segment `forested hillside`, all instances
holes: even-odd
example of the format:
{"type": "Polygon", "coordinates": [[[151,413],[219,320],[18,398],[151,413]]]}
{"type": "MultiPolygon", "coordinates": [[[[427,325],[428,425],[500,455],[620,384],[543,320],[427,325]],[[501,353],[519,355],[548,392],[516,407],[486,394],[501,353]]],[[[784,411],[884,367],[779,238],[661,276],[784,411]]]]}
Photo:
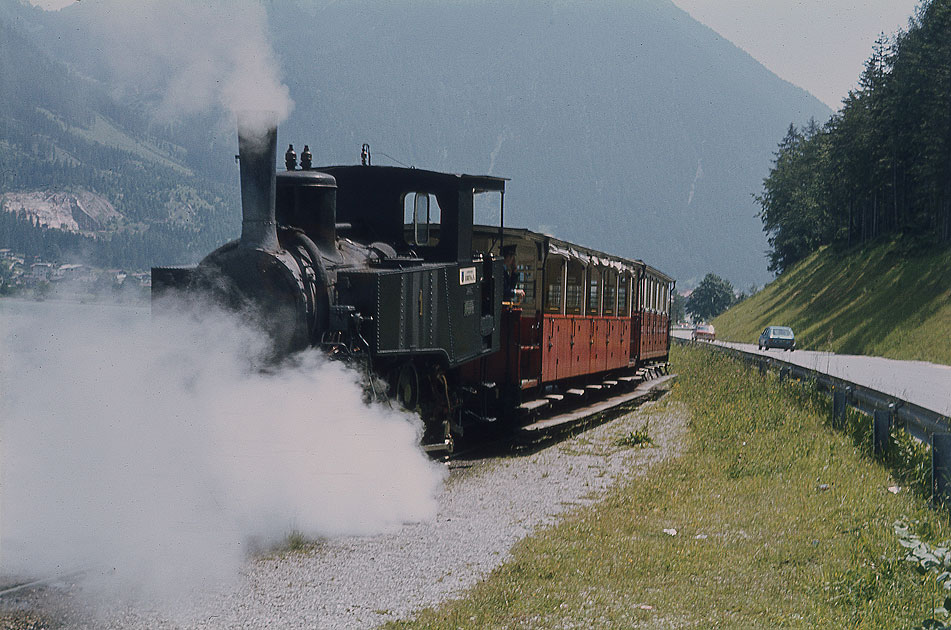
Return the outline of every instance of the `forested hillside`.
{"type": "Polygon", "coordinates": [[[846,252],[826,245],[805,258],[758,293],[730,309],[714,320],[718,338],[753,344],[766,325],[787,325],[793,327],[799,348],[849,354],[860,354],[910,360],[921,360],[951,365],[951,289],[947,277],[951,262],[951,250],[921,252],[909,242],[886,242],[854,246],[846,252]]]}
{"type": "Polygon", "coordinates": [[[826,244],[860,244],[883,236],[913,238],[920,245],[951,242],[951,38],[951,0],[926,0],[919,8],[908,29],[892,38],[880,37],[862,75],[858,89],[852,91],[841,107],[823,126],[814,122],[800,128],[791,126],[779,146],[773,167],[758,198],[764,229],[769,233],[771,271],[782,272],[826,244]]]}
{"type": "Polygon", "coordinates": [[[145,113],[112,98],[107,88],[74,72],[39,48],[19,17],[43,20],[42,11],[8,2],[0,13],[0,202],[4,194],[31,191],[92,192],[106,199],[122,217],[106,229],[72,231],[48,228],[27,211],[0,212],[0,247],[52,262],[81,261],[101,266],[146,269],[154,263],[177,263],[193,260],[227,238],[234,229],[236,211],[235,194],[229,187],[196,174],[188,163],[188,151],[174,141],[177,130],[154,125],[145,113]],[[21,28],[15,28],[4,19],[13,19],[21,28]]]}

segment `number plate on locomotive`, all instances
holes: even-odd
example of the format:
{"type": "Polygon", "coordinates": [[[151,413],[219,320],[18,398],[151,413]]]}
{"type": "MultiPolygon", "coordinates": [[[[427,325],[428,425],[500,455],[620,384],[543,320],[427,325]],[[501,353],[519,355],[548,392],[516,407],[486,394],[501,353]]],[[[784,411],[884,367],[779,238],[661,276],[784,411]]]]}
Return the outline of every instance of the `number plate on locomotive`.
{"type": "Polygon", "coordinates": [[[470,284],[474,284],[476,281],[476,267],[470,267],[468,268],[464,268],[459,270],[459,275],[460,279],[459,281],[461,286],[470,284]]]}

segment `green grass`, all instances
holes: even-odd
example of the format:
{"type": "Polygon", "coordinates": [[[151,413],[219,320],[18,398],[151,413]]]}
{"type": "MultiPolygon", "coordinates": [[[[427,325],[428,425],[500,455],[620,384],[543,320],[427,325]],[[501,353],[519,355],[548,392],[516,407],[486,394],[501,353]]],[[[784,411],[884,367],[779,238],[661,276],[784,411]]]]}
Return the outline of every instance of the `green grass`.
{"type": "Polygon", "coordinates": [[[840,252],[824,248],[778,278],[759,293],[713,320],[719,339],[753,343],[766,325],[789,325],[795,330],[800,348],[951,364],[951,248],[920,251],[905,243],[888,243],[840,252]]]}
{"type": "Polygon", "coordinates": [[[922,496],[907,487],[921,487],[922,450],[905,439],[893,452],[890,463],[905,479],[897,481],[887,467],[868,458],[868,422],[853,414],[845,431],[828,427],[831,403],[803,383],[780,382],[700,349],[675,349],[673,357],[680,379],[661,407],[690,414],[688,439],[682,456],[658,465],[645,476],[624,481],[599,504],[575,512],[558,525],[522,541],[513,549],[513,558],[458,599],[407,622],[391,623],[388,628],[909,628],[923,622],[946,596],[933,572],[920,572],[908,561],[893,527],[898,519],[912,524],[925,541],[949,539],[947,515],[931,510],[922,496]],[[898,484],[903,488],[896,494],[888,490],[898,484]]]}
{"type": "Polygon", "coordinates": [[[643,427],[630,432],[626,435],[615,440],[615,445],[620,447],[633,448],[643,448],[653,446],[655,441],[649,435],[650,427],[649,420],[643,427]]]}

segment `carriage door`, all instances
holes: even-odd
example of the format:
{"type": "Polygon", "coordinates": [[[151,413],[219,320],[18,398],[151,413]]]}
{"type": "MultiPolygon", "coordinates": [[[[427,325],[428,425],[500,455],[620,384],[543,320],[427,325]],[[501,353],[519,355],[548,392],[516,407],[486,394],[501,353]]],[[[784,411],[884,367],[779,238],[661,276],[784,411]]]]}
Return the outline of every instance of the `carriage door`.
{"type": "Polygon", "coordinates": [[[560,353],[564,360],[562,364],[567,368],[563,374],[559,368],[559,378],[567,377],[585,373],[588,368],[588,363],[590,340],[590,330],[585,315],[586,269],[584,263],[578,260],[573,259],[568,261],[568,268],[566,282],[566,324],[570,331],[567,344],[562,345],[560,353]]]}
{"type": "Polygon", "coordinates": [[[618,322],[616,318],[617,306],[617,283],[618,279],[617,272],[611,268],[606,268],[603,272],[603,287],[602,310],[604,335],[602,341],[604,352],[603,366],[599,369],[605,370],[614,368],[618,366],[618,355],[619,351],[618,340],[620,333],[618,322]]]}
{"type": "Polygon", "coordinates": [[[588,278],[586,312],[588,362],[585,372],[600,372],[603,361],[604,349],[602,342],[604,335],[601,318],[602,278],[601,269],[592,263],[588,268],[588,278]]]}
{"type": "Polygon", "coordinates": [[[563,378],[566,365],[562,360],[561,353],[569,342],[570,336],[565,332],[568,322],[564,316],[565,298],[566,259],[558,256],[549,256],[545,264],[544,281],[542,336],[542,383],[563,378]]]}
{"type": "Polygon", "coordinates": [[[627,367],[632,351],[632,326],[630,302],[631,294],[631,277],[629,271],[624,271],[619,275],[618,292],[618,321],[619,331],[618,348],[617,367],[627,367]]]}

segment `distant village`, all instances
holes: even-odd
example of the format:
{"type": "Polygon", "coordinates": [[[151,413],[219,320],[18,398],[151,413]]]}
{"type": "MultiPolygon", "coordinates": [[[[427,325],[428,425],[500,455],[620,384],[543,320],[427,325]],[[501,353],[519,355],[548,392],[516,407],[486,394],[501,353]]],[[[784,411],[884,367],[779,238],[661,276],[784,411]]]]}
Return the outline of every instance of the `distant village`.
{"type": "Polygon", "coordinates": [[[148,298],[151,285],[151,276],[149,272],[133,271],[118,269],[102,269],[83,264],[73,263],[64,264],[34,259],[8,249],[0,249],[0,297],[17,297],[37,299],[56,297],[118,299],[122,301],[136,301],[148,298]]]}

